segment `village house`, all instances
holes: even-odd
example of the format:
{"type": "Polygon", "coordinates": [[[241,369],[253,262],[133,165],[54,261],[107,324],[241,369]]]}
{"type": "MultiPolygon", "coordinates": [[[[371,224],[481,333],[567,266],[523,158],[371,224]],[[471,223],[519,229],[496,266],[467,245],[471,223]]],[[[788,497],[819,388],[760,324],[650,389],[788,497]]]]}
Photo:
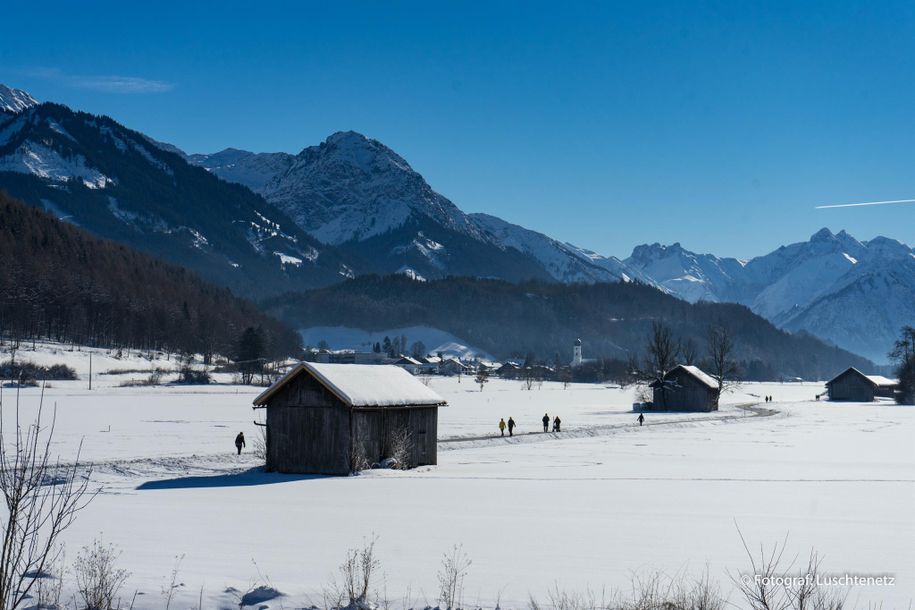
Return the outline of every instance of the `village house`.
{"type": "Polygon", "coordinates": [[[514,379],[519,377],[522,369],[519,365],[513,362],[506,362],[495,370],[495,374],[504,379],[514,379]]]}
{"type": "Polygon", "coordinates": [[[719,386],[718,381],[695,366],[687,365],[678,365],[666,373],[662,380],[656,380],[649,385],[653,391],[653,398],[651,409],[656,410],[683,411],[718,411],[718,394],[719,386]]]}
{"type": "Polygon", "coordinates": [[[451,376],[456,375],[470,374],[473,373],[473,369],[465,365],[458,360],[453,358],[445,358],[438,366],[438,373],[442,375],[447,375],[451,376]]]}
{"type": "Polygon", "coordinates": [[[255,409],[266,409],[266,466],[270,472],[343,475],[363,466],[363,462],[375,463],[399,453],[409,467],[437,464],[437,432],[438,408],[447,404],[442,398],[402,368],[385,365],[351,365],[302,362],[296,366],[254,400],[255,409]]]}
{"type": "Polygon", "coordinates": [[[421,362],[409,356],[402,356],[391,363],[394,365],[404,369],[413,375],[419,374],[422,364],[421,362]]]}
{"type": "Polygon", "coordinates": [[[898,385],[898,381],[877,375],[865,375],[854,367],[850,367],[826,383],[829,400],[838,401],[871,402],[877,397],[893,398],[898,385]]]}

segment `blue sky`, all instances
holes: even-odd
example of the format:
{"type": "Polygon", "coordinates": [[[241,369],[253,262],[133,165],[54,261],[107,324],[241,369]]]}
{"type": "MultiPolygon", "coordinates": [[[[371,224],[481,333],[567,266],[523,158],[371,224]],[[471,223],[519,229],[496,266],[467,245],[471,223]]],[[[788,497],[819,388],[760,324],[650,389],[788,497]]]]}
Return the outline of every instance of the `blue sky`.
{"type": "Polygon", "coordinates": [[[230,146],[258,151],[298,151],[339,130],[353,129],[380,140],[404,156],[435,188],[467,211],[484,211],[599,252],[625,257],[638,243],[679,241],[690,249],[744,257],[761,254],[781,244],[805,239],[819,228],[845,229],[863,240],[881,234],[915,244],[915,205],[815,210],[817,204],[915,198],[915,5],[911,2],[733,2],[538,3],[518,2],[195,3],[18,3],[4,11],[4,35],[0,40],[0,82],[26,89],[38,98],[105,115],[191,152],[211,152],[230,146]]]}

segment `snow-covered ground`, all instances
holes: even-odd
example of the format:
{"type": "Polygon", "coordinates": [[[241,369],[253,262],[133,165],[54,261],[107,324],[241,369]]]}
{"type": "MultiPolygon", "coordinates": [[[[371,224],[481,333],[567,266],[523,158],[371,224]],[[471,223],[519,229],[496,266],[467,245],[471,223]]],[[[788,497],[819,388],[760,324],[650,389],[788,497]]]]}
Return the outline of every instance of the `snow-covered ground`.
{"type": "MultiPolygon", "coordinates": [[[[833,573],[894,573],[895,587],[850,589],[851,607],[882,603],[884,608],[908,607],[915,594],[915,409],[887,404],[833,404],[811,400],[823,387],[816,384],[745,384],[719,413],[650,415],[640,429],[631,411],[632,391],[600,386],[550,384],[527,391],[520,382],[493,380],[482,391],[468,378],[434,378],[431,386],[451,403],[440,411],[439,465],[407,472],[375,471],[344,478],[267,475],[250,469],[257,465],[251,455],[234,456],[233,437],[242,429],[250,441],[256,437],[251,401],[260,389],[229,384],[204,387],[118,387],[130,374],[97,376],[89,392],[79,352],[48,355],[20,353],[17,358],[75,363],[81,380],[55,383],[45,391],[46,405],[57,404],[56,450],[67,460],[82,438],[84,458],[96,464],[93,478],[104,489],[67,533],[68,556],[98,536],[122,549],[121,564],[132,572],[128,596],[138,589],[137,609],[164,607],[161,590],[180,555],[181,608],[195,606],[202,587],[207,607],[233,607],[233,588],[242,592],[265,579],[287,596],[265,604],[272,608],[317,604],[348,549],[375,535],[384,578],[376,582],[379,592],[396,606],[407,596],[413,605],[436,604],[436,574],[442,553],[459,543],[473,561],[465,583],[467,604],[525,608],[530,594],[543,599],[553,586],[568,590],[627,588],[634,573],[708,573],[732,593],[726,570],[741,572],[747,565],[736,526],[752,545],[776,543],[788,535],[789,551],[804,558],[812,546],[824,557],[823,569],[833,573]],[[498,418],[512,416],[520,425],[516,439],[496,439],[498,418]],[[759,416],[734,405],[758,402],[773,394],[775,415],[759,416]],[[563,419],[563,434],[537,433],[544,410],[563,419]]],[[[131,363],[95,354],[93,370],[141,368],[142,358],[131,363]]],[[[22,389],[22,407],[26,417],[36,407],[40,390],[22,389]]],[[[15,390],[3,389],[4,416],[9,417],[15,390]]]]}

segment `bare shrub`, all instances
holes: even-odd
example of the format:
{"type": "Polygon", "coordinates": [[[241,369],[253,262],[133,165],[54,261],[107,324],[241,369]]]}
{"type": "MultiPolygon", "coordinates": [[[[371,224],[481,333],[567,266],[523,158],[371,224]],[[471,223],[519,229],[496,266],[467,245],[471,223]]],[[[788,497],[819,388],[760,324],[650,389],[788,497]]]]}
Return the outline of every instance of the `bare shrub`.
{"type": "Polygon", "coordinates": [[[377,539],[374,535],[371,539],[365,541],[361,549],[348,549],[345,561],[340,565],[339,570],[343,581],[342,590],[338,588],[338,593],[330,595],[332,599],[336,597],[338,606],[344,597],[348,600],[348,607],[353,608],[370,608],[368,596],[373,577],[380,568],[380,562],[375,555],[375,546],[377,539]]]}
{"type": "Polygon", "coordinates": [[[252,454],[259,460],[266,462],[267,456],[267,427],[264,425],[257,425],[257,432],[252,442],[252,454]]]}
{"type": "Polygon", "coordinates": [[[408,428],[402,427],[391,434],[388,449],[389,456],[395,460],[397,469],[404,470],[411,468],[412,466],[413,441],[412,436],[408,428]]]}
{"type": "Polygon", "coordinates": [[[63,532],[74,522],[77,515],[94,496],[88,493],[89,471],[80,473],[79,450],[72,466],[51,461],[51,447],[56,421],[56,409],[49,425],[42,424],[44,390],[42,390],[35,422],[27,427],[20,424],[19,394],[17,390],[15,405],[15,427],[11,430],[4,427],[2,389],[0,389],[0,488],[7,511],[2,523],[3,537],[0,549],[0,606],[5,610],[16,609],[29,597],[36,584],[61,557],[62,550],[57,542],[63,532]]]}
{"type": "Polygon", "coordinates": [[[838,587],[825,588],[819,585],[819,577],[821,560],[815,550],[811,550],[806,566],[799,570],[794,570],[795,558],[786,559],[787,537],[780,543],[775,543],[768,552],[761,544],[758,556],[751,551],[738,527],[738,532],[751,566],[741,575],[731,575],[731,579],[751,610],[840,610],[844,607],[848,591],[838,587]]]}
{"type": "Polygon", "coordinates": [[[104,545],[100,540],[95,539],[91,546],[84,547],[77,556],[73,569],[76,581],[78,593],[84,603],[86,610],[112,610],[119,607],[119,592],[129,576],[129,572],[117,567],[117,561],[121,554],[111,545],[104,545]]]}
{"type": "Polygon", "coordinates": [[[437,575],[440,590],[439,597],[439,606],[447,610],[458,610],[463,608],[463,583],[472,562],[463,550],[462,545],[455,545],[450,552],[443,554],[440,570],[437,575]]]}
{"type": "Polygon", "coordinates": [[[636,387],[635,392],[635,396],[636,402],[643,403],[653,403],[653,391],[651,387],[647,384],[643,383],[639,383],[636,387]]]}
{"type": "Polygon", "coordinates": [[[177,590],[184,585],[178,582],[178,576],[180,569],[180,565],[184,558],[183,554],[175,558],[175,563],[171,572],[169,582],[162,589],[162,594],[164,601],[164,606],[165,610],[169,610],[173,601],[177,590]]]}

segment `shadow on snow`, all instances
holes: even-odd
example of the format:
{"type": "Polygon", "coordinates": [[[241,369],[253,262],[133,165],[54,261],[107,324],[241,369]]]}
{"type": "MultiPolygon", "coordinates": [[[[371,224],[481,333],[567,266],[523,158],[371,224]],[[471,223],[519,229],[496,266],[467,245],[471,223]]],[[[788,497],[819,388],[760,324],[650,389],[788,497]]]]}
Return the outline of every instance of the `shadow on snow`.
{"type": "Polygon", "coordinates": [[[329,478],[325,475],[291,474],[267,473],[261,466],[240,472],[211,475],[181,477],[169,479],[148,481],[140,485],[135,489],[142,490],[182,489],[201,488],[238,487],[276,484],[289,482],[325,478],[329,478]]]}

